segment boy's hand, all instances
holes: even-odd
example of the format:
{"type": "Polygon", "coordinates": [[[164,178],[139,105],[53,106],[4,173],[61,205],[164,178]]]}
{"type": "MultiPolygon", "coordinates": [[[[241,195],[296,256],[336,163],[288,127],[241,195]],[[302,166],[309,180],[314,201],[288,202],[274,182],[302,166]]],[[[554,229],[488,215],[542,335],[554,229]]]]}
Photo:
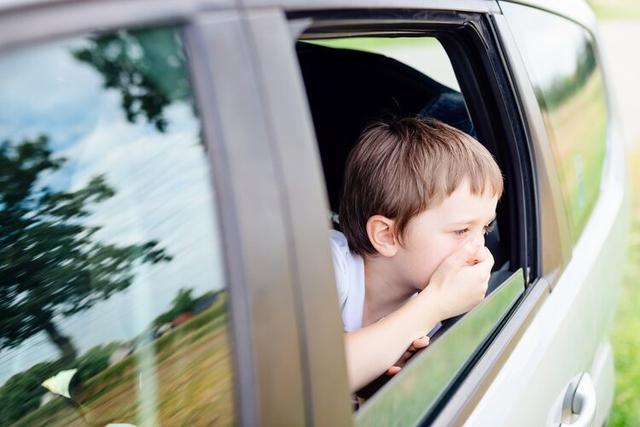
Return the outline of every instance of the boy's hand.
{"type": "Polygon", "coordinates": [[[450,318],[466,312],[482,301],[486,293],[491,270],[494,260],[489,250],[480,242],[467,241],[441,263],[433,274],[426,288],[421,294],[430,295],[442,319],[450,318]]]}
{"type": "Polygon", "coordinates": [[[425,348],[429,344],[430,340],[428,336],[423,336],[413,341],[411,345],[400,358],[396,363],[387,370],[387,374],[390,376],[397,374],[404,366],[411,357],[419,350],[425,348]]]}

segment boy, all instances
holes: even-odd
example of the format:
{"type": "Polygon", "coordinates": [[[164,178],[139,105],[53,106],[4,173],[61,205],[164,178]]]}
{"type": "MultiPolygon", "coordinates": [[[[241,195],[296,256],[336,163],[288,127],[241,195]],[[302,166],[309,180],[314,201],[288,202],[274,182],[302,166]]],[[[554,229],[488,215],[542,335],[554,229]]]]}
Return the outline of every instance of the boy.
{"type": "Polygon", "coordinates": [[[427,345],[429,339],[423,336],[445,319],[467,312],[484,298],[493,261],[491,254],[484,245],[484,237],[495,218],[495,208],[504,188],[501,173],[490,152],[469,135],[434,119],[404,119],[375,123],[364,131],[347,162],[340,211],[340,223],[343,233],[332,231],[331,246],[344,327],[346,353],[351,389],[357,390],[385,372],[396,373],[411,351],[427,345]]]}

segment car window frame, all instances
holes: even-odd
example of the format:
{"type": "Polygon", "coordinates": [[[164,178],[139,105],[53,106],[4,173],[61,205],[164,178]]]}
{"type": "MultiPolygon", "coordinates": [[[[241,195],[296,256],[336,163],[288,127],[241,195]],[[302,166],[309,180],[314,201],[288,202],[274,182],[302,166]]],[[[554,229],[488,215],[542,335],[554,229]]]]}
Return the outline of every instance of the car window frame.
{"type": "Polygon", "coordinates": [[[451,11],[435,10],[418,10],[369,9],[365,11],[351,10],[346,11],[324,10],[288,13],[291,22],[308,20],[307,25],[311,25],[323,34],[329,34],[341,36],[395,34],[415,35],[418,31],[427,36],[436,37],[447,52],[463,92],[484,95],[465,97],[466,103],[480,137],[492,152],[500,156],[501,150],[496,149],[497,134],[502,133],[509,142],[500,147],[510,151],[509,156],[519,160],[514,163],[515,171],[522,180],[514,190],[518,213],[511,221],[511,229],[505,231],[510,237],[510,248],[516,248],[517,258],[511,259],[512,264],[528,266],[535,271],[525,271],[527,283],[531,283],[536,276],[539,255],[537,250],[523,247],[515,235],[521,233],[524,237],[537,235],[538,218],[535,209],[528,209],[535,206],[536,184],[533,174],[534,166],[520,108],[513,95],[511,76],[505,72],[504,60],[494,41],[494,29],[489,19],[490,15],[484,10],[477,12],[457,12],[453,7],[451,11]],[[487,73],[491,73],[493,78],[485,78],[482,84],[475,76],[474,66],[479,66],[487,73]],[[527,230],[515,230],[517,219],[526,217],[527,230]],[[502,120],[492,120],[492,111],[498,112],[502,120]],[[468,53],[474,54],[473,65],[468,58],[468,53]],[[475,55],[479,50],[486,50],[486,55],[475,55]],[[380,26],[392,26],[393,30],[385,29],[380,26]],[[454,35],[466,33],[465,38],[454,35]],[[493,110],[488,109],[490,102],[493,110]]]}
{"type": "MultiPolygon", "coordinates": [[[[490,92],[498,99],[500,114],[514,119],[510,121],[503,119],[503,123],[511,123],[514,127],[507,131],[518,144],[521,151],[518,155],[520,172],[525,169],[527,174],[525,189],[516,190],[516,195],[522,199],[521,211],[523,216],[527,216],[528,229],[523,232],[533,237],[535,244],[523,257],[528,268],[525,271],[527,288],[510,310],[502,329],[494,334],[496,338],[500,336],[518,337],[539,306],[546,292],[546,285],[539,280],[538,225],[536,185],[529,146],[529,137],[524,128],[526,122],[522,118],[520,105],[516,101],[510,76],[506,70],[501,53],[497,48],[494,30],[489,15],[485,10],[475,13],[456,13],[441,11],[436,12],[427,10],[413,11],[380,10],[370,9],[366,11],[347,11],[323,10],[287,13],[292,44],[296,40],[298,32],[311,23],[321,26],[323,31],[328,32],[341,22],[348,22],[343,34],[352,34],[354,22],[358,22],[371,29],[374,23],[380,23],[380,15],[393,16],[392,25],[422,26],[427,25],[444,25],[441,29],[448,24],[462,26],[471,33],[481,36],[477,47],[481,46],[489,51],[489,58],[485,66],[493,72],[499,73],[490,92]],[[377,18],[376,22],[363,22],[377,18]],[[452,21],[446,21],[445,17],[449,17],[452,21]]],[[[459,385],[471,378],[476,386],[487,383],[495,373],[499,357],[507,357],[515,342],[494,340],[486,345],[486,350],[473,369],[443,396],[443,402],[451,402],[459,385]],[[492,361],[483,365],[481,361],[492,361]]],[[[464,404],[457,407],[456,413],[468,412],[477,399],[464,399],[464,404]]],[[[290,203],[295,203],[296,195],[289,192],[290,203]]],[[[303,113],[307,121],[310,114],[307,108],[303,113]]],[[[453,69],[459,69],[466,64],[456,64],[453,69]]],[[[326,203],[319,209],[328,210],[326,203]]],[[[306,105],[306,95],[303,91],[304,102],[306,105]]],[[[305,320],[317,325],[312,319],[305,320]]],[[[314,137],[311,141],[316,145],[314,137]]]]}
{"type": "Polygon", "coordinates": [[[303,82],[299,70],[290,28],[282,10],[257,10],[246,12],[248,28],[252,38],[264,105],[270,126],[270,141],[276,153],[280,171],[277,179],[285,193],[287,210],[286,218],[289,223],[287,230],[291,261],[295,269],[295,291],[298,325],[300,329],[302,362],[305,369],[305,398],[308,424],[317,425],[350,425],[352,417],[341,324],[335,287],[326,287],[326,283],[333,283],[334,278],[328,245],[318,245],[319,240],[328,242],[327,198],[324,189],[324,181],[303,82]]]}
{"type": "Polygon", "coordinates": [[[219,143],[209,152],[213,171],[219,172],[227,190],[220,201],[221,233],[225,237],[223,246],[227,254],[232,324],[237,378],[238,401],[241,406],[240,423],[280,423],[284,419],[293,424],[304,423],[306,417],[300,340],[294,302],[292,265],[289,259],[282,189],[275,178],[278,168],[269,139],[269,126],[260,95],[260,81],[256,73],[253,47],[248,36],[246,16],[240,11],[201,12],[193,17],[191,31],[193,53],[195,91],[203,119],[203,133],[219,143]],[[236,79],[247,83],[240,86],[227,83],[236,79]],[[284,414],[279,409],[285,403],[291,408],[284,414]],[[274,388],[273,375],[279,376],[279,386],[274,388]],[[232,57],[234,60],[216,61],[217,57],[232,57]],[[252,125],[247,127],[246,117],[251,117],[252,125]]]}

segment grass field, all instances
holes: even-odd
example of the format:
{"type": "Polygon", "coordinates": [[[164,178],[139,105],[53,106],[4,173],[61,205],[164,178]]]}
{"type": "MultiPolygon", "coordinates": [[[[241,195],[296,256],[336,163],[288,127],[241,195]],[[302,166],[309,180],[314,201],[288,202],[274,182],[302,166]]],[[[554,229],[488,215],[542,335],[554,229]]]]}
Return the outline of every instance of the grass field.
{"type": "MultiPolygon", "coordinates": [[[[628,165],[632,203],[632,221],[627,258],[624,268],[624,280],[612,336],[612,343],[615,356],[616,386],[614,402],[609,425],[616,427],[631,427],[640,426],[640,312],[637,305],[640,300],[640,141],[636,141],[635,148],[629,156],[628,165]]],[[[589,0],[599,20],[640,20],[640,0],[589,0]]],[[[619,94],[620,99],[624,96],[619,94]]]]}
{"type": "Polygon", "coordinates": [[[636,0],[590,0],[589,2],[593,8],[599,19],[612,20],[635,20],[640,19],[640,1],[636,0]]]}
{"type": "Polygon", "coordinates": [[[616,380],[616,388],[614,405],[610,421],[610,426],[640,426],[640,313],[637,308],[640,300],[640,144],[629,158],[629,166],[632,198],[633,204],[633,222],[630,235],[628,256],[625,264],[624,281],[613,333],[612,340],[615,356],[616,380]]]}
{"type": "Polygon", "coordinates": [[[74,401],[83,405],[80,409],[69,400],[59,397],[19,420],[14,426],[42,427],[47,426],[81,427],[88,425],[104,426],[109,423],[131,423],[140,427],[186,425],[192,426],[233,425],[232,371],[227,333],[224,301],[219,301],[211,307],[189,321],[152,342],[142,346],[132,355],[103,371],[85,383],[80,391],[74,395],[74,401]]]}

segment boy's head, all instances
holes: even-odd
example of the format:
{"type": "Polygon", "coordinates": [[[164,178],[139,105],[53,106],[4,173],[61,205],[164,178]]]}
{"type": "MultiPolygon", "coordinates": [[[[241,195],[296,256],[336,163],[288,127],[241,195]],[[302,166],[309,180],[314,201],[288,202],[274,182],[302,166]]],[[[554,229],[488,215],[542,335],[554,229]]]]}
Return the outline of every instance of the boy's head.
{"type": "MultiPolygon", "coordinates": [[[[385,254],[384,238],[394,239],[398,249],[407,249],[411,239],[409,234],[412,224],[427,221],[422,227],[431,228],[432,240],[440,246],[438,252],[449,252],[454,243],[469,237],[475,231],[484,227],[471,222],[491,222],[495,214],[495,206],[503,190],[502,174],[489,151],[472,137],[452,127],[434,119],[403,118],[390,121],[380,121],[369,126],[361,135],[358,143],[350,154],[347,163],[340,209],[340,224],[352,251],[363,256],[385,254]],[[381,235],[386,226],[388,234],[381,235]]],[[[419,254],[424,257],[442,258],[441,254],[419,254]]]]}

